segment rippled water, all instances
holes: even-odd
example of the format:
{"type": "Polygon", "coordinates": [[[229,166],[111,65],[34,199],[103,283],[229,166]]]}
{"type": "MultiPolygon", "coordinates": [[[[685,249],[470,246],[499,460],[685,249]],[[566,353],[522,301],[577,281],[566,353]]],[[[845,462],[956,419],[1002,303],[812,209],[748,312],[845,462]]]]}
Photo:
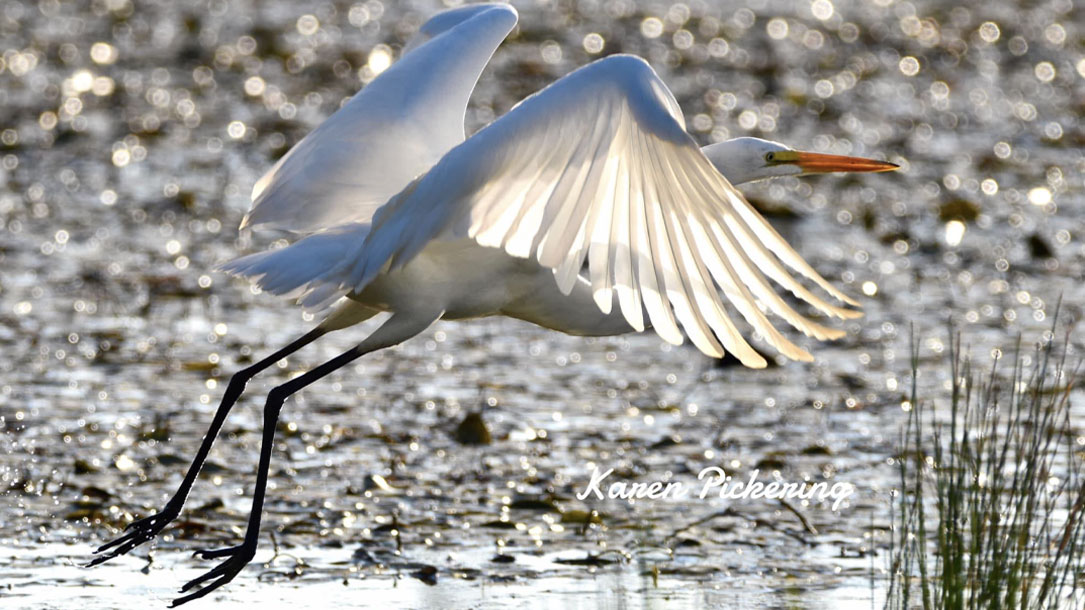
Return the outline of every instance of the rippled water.
{"type": "MultiPolygon", "coordinates": [[[[505,319],[441,324],[402,346],[369,357],[291,400],[280,426],[259,561],[272,559],[271,530],[283,553],[265,567],[255,564],[215,597],[227,605],[284,599],[303,608],[331,593],[344,606],[381,602],[398,606],[727,606],[868,607],[883,594],[892,454],[908,383],[908,336],[912,326],[923,349],[922,392],[939,401],[944,394],[947,319],[958,325],[977,360],[1041,338],[1061,297],[1060,338],[1083,313],[1085,194],[1085,12],[1069,0],[1019,3],[770,1],[681,3],[583,0],[579,2],[516,2],[522,21],[483,75],[468,115],[469,131],[484,125],[524,96],[596,57],[621,51],[646,57],[677,95],[694,135],[704,143],[749,133],[817,151],[885,157],[904,166],[897,174],[781,180],[744,189],[817,269],[863,301],[866,317],[846,323],[847,339],[810,348],[818,360],[757,371],[715,365],[689,346],[672,348],[651,334],[585,341],[505,319]],[[856,484],[859,492],[836,514],[823,504],[800,508],[819,534],[808,533],[793,514],[774,503],[576,501],[596,463],[631,479],[693,481],[705,466],[856,484]],[[480,448],[455,442],[456,425],[473,411],[482,411],[495,440],[480,448]]],[[[256,382],[229,421],[178,528],[159,543],[147,570],[146,550],[90,571],[74,567],[134,516],[149,514],[173,492],[231,372],[311,327],[295,308],[211,272],[213,265],[286,235],[236,235],[252,184],[277,157],[386,65],[438,2],[335,2],[65,3],[45,1],[0,5],[0,555],[8,607],[104,607],[165,601],[203,566],[185,551],[230,543],[241,536],[257,451],[262,393],[294,371],[313,366],[354,344],[367,328],[332,335],[256,382]]],[[[1081,353],[1081,333],[1070,334],[1074,359],[1081,353]]]]}

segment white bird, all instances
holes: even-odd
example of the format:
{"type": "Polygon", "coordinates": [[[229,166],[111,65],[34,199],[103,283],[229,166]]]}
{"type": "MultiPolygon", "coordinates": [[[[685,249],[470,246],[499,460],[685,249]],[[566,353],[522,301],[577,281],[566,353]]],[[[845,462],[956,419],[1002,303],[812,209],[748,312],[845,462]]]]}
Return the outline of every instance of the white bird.
{"type": "Polygon", "coordinates": [[[310,333],[232,377],[215,417],[180,488],[161,512],[131,523],[125,535],[100,547],[92,566],[125,553],[158,534],[178,514],[229,411],[252,376],[323,335],[387,312],[392,314],[355,348],[271,390],[265,405],[261,453],[251,515],[242,545],[197,554],[226,561],[184,586],[175,606],[205,595],[233,579],[255,554],[277,416],[288,396],[360,356],[399,343],[424,331],[436,320],[506,315],[574,335],[613,335],[652,328],[666,341],[678,345],[686,335],[704,353],[718,358],[728,351],[749,367],[767,364],[743,337],[724,304],[729,303],[755,331],[787,358],[810,361],[811,355],[778,332],[768,316],[774,314],[807,335],[824,341],[844,334],[798,313],[772,289],[771,280],[828,317],[855,318],[860,313],[823,300],[790,274],[796,271],[840,302],[856,305],[809,266],[745,200],[732,184],[773,177],[835,171],[887,171],[897,166],[882,161],[799,152],[774,142],[741,138],[700,148],[686,131],[679,104],[651,67],[639,57],[618,54],[591,63],[522,101],[504,116],[465,140],[464,121],[468,99],[483,68],[517,21],[517,11],[506,5],[480,4],[449,10],[430,19],[396,62],[281,158],[253,189],[253,205],[241,227],[272,227],[310,235],[285,248],[246,256],[224,265],[223,270],[252,280],[267,293],[292,296],[309,309],[332,309],[310,333]]]}

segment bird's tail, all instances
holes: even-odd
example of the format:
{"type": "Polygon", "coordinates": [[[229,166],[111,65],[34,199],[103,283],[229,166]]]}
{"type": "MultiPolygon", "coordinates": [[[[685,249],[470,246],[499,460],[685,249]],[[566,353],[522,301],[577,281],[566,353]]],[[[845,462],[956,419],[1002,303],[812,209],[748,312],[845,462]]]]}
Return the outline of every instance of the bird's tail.
{"type": "Polygon", "coordinates": [[[306,309],[312,311],[324,310],[341,297],[352,291],[354,287],[343,283],[343,265],[365,239],[370,229],[370,223],[352,223],[342,225],[306,237],[284,248],[244,256],[228,262],[218,267],[220,271],[251,280],[262,290],[276,295],[293,298],[306,309]]]}

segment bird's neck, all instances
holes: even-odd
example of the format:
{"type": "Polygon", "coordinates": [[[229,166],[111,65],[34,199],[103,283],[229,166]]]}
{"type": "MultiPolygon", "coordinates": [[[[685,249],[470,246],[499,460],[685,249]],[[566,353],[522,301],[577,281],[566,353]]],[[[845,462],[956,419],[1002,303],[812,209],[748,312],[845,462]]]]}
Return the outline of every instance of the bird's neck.
{"type": "Polygon", "coordinates": [[[719,172],[724,175],[731,184],[736,185],[771,177],[767,175],[761,175],[751,162],[750,152],[742,149],[741,143],[737,140],[729,140],[702,147],[702,151],[719,172]]]}

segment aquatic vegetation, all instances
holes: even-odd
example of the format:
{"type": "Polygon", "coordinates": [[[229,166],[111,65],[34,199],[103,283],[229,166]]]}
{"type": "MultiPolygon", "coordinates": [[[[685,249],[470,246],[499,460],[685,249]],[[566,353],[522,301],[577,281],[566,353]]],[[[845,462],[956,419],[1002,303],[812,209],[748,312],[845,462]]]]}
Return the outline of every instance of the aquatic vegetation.
{"type": "MultiPolygon", "coordinates": [[[[974,371],[969,355],[962,353],[959,333],[948,355],[952,373],[948,421],[924,421],[935,418],[914,386],[900,460],[901,492],[894,504],[897,514],[888,605],[889,609],[1040,608],[1079,607],[1083,600],[1080,582],[1085,576],[1085,483],[1082,438],[1075,435],[1070,416],[1070,392],[1081,379],[1080,367],[1067,361],[1067,353],[1049,337],[1037,347],[1028,365],[1019,343],[1008,366],[996,359],[987,374],[974,371]]],[[[918,353],[913,351],[913,380],[919,372],[918,353]]]]}

